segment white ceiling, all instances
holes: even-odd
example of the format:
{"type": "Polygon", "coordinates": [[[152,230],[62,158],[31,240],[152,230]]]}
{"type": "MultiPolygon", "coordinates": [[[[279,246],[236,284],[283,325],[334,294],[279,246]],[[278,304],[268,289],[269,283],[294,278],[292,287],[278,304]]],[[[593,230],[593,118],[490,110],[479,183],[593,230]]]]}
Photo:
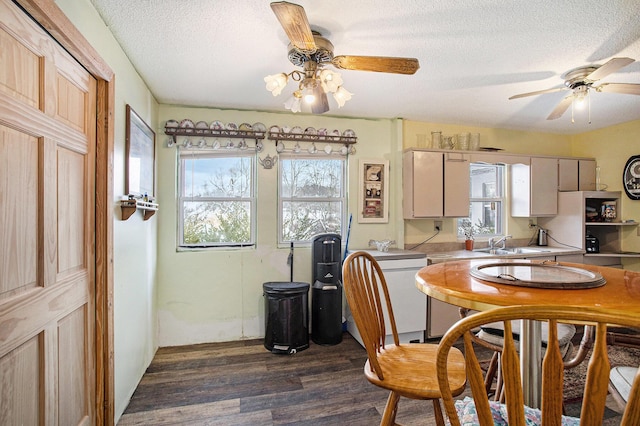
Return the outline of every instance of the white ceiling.
{"type": "MultiPolygon", "coordinates": [[[[640,118],[640,95],[591,92],[591,126],[587,122],[586,113],[576,114],[575,123],[571,124],[571,108],[558,120],[545,120],[567,91],[509,100],[511,95],[563,86],[562,75],[573,68],[591,64],[603,64],[613,57],[630,57],[637,61],[597,82],[640,83],[640,2],[636,0],[394,0],[322,0],[292,0],[304,7],[312,28],[317,29],[335,45],[335,54],[414,57],[420,60],[420,70],[413,76],[355,71],[341,71],[345,88],[355,94],[340,110],[330,97],[331,110],[324,115],[382,118],[402,117],[410,120],[574,134],[640,118]]],[[[280,96],[274,97],[265,89],[264,76],[296,69],[287,59],[287,39],[267,0],[91,0],[158,101],[167,104],[284,112],[283,104],[296,87],[291,81],[280,96]]]]}

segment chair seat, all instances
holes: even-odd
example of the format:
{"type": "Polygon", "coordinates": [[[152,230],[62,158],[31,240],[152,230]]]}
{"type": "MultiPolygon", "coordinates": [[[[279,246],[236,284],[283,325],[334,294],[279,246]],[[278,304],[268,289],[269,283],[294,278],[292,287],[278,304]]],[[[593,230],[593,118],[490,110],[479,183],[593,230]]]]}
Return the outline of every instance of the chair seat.
{"type": "MultiPolygon", "coordinates": [[[[480,425],[473,398],[467,396],[462,400],[455,401],[455,407],[462,425],[471,426],[480,425]]],[[[489,404],[493,421],[495,426],[508,426],[508,416],[505,404],[493,401],[490,401],[489,404]]],[[[525,425],[542,425],[541,410],[532,408],[524,405],[525,425]]],[[[579,426],[581,419],[563,415],[561,418],[561,426],[579,426]]]]}
{"type": "Polygon", "coordinates": [[[632,384],[638,370],[636,367],[622,366],[616,366],[611,369],[610,374],[610,384],[622,399],[626,402],[628,401],[628,397],[630,393],[632,384]]]}
{"type": "MultiPolygon", "coordinates": [[[[558,332],[558,341],[562,357],[566,360],[572,356],[574,346],[571,341],[576,332],[576,327],[572,324],[559,323],[557,328],[558,332]]],[[[477,335],[477,337],[490,343],[495,345],[502,346],[504,342],[504,329],[503,324],[499,322],[483,325],[477,335]]],[[[548,325],[545,321],[541,328],[542,356],[544,356],[544,348],[546,348],[548,340],[548,325]]],[[[512,332],[515,343],[519,343],[520,325],[520,321],[514,321],[512,324],[512,332]]]]}
{"type": "MultiPolygon", "coordinates": [[[[416,399],[435,399],[440,398],[440,394],[436,371],[436,357],[438,345],[434,344],[409,343],[398,345],[387,345],[378,356],[378,360],[381,366],[384,375],[382,380],[373,372],[368,360],[364,367],[364,374],[370,382],[380,387],[394,391],[405,397],[416,399]]],[[[452,393],[456,396],[464,391],[466,380],[464,355],[456,348],[452,348],[448,361],[448,368],[452,393]]]]}
{"type": "MultiPolygon", "coordinates": [[[[504,334],[504,325],[500,322],[495,322],[482,326],[477,336],[494,344],[502,345],[504,334]]],[[[561,348],[568,344],[576,333],[576,327],[572,324],[559,323],[557,328],[558,332],[558,343],[561,348]]],[[[543,321],[541,328],[541,337],[542,345],[546,347],[548,340],[548,324],[543,321]]],[[[512,333],[515,341],[519,341],[520,329],[520,321],[512,321],[512,333]]]]}

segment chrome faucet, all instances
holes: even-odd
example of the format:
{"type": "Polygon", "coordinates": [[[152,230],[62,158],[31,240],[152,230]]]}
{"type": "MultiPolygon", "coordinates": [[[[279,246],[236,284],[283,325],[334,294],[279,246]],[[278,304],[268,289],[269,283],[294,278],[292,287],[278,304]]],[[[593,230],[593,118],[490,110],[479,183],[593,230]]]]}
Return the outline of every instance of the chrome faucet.
{"type": "Polygon", "coordinates": [[[494,239],[498,237],[493,237],[489,238],[488,242],[489,246],[489,249],[505,249],[507,239],[513,237],[510,235],[506,235],[496,239],[494,239]],[[501,244],[500,248],[497,244],[501,244]]]}

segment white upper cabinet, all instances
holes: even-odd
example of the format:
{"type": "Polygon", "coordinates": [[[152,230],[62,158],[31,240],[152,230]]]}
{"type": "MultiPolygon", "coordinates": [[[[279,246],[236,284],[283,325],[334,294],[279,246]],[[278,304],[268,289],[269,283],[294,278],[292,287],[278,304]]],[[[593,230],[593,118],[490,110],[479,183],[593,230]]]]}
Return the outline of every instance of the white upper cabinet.
{"type": "Polygon", "coordinates": [[[558,172],[558,158],[531,157],[530,165],[516,164],[511,165],[511,217],[527,217],[548,216],[557,214],[558,172]]]}
{"type": "Polygon", "coordinates": [[[466,217],[469,213],[469,154],[461,152],[437,152],[409,150],[403,154],[403,210],[405,219],[443,217],[466,217]]]}
{"type": "Polygon", "coordinates": [[[578,190],[585,191],[592,191],[596,190],[596,164],[595,160],[566,158],[558,158],[558,191],[574,191],[578,190]]]}

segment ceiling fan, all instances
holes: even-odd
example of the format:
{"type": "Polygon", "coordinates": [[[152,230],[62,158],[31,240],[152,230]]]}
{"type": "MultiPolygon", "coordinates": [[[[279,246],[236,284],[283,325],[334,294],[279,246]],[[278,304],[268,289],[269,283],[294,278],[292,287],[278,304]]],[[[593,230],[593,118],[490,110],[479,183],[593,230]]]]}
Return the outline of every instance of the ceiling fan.
{"type": "Polygon", "coordinates": [[[603,83],[597,86],[592,86],[595,82],[634,62],[634,59],[623,57],[621,58],[614,58],[610,60],[603,65],[591,65],[575,68],[565,73],[562,77],[564,80],[564,87],[554,88],[526,93],[511,96],[509,100],[530,96],[568,90],[573,92],[563,99],[559,103],[547,118],[547,120],[552,120],[561,117],[571,104],[583,102],[588,99],[590,89],[600,92],[607,92],[627,94],[640,95],[640,84],[624,83],[603,83]]]}
{"type": "Polygon", "coordinates": [[[412,75],[420,68],[417,58],[342,55],[334,56],[332,43],[318,32],[311,30],[304,8],[296,4],[281,1],[271,3],[271,8],[282,26],[290,42],[288,49],[288,59],[292,64],[302,68],[302,71],[297,70],[290,73],[283,73],[265,77],[267,88],[275,96],[279,95],[290,77],[300,83],[292,98],[285,103],[285,107],[293,112],[299,112],[302,99],[311,104],[313,114],[319,114],[328,111],[327,93],[332,93],[340,108],[350,98],[352,94],[342,87],[341,75],[326,68],[327,64],[339,69],[403,74],[412,75]]]}

